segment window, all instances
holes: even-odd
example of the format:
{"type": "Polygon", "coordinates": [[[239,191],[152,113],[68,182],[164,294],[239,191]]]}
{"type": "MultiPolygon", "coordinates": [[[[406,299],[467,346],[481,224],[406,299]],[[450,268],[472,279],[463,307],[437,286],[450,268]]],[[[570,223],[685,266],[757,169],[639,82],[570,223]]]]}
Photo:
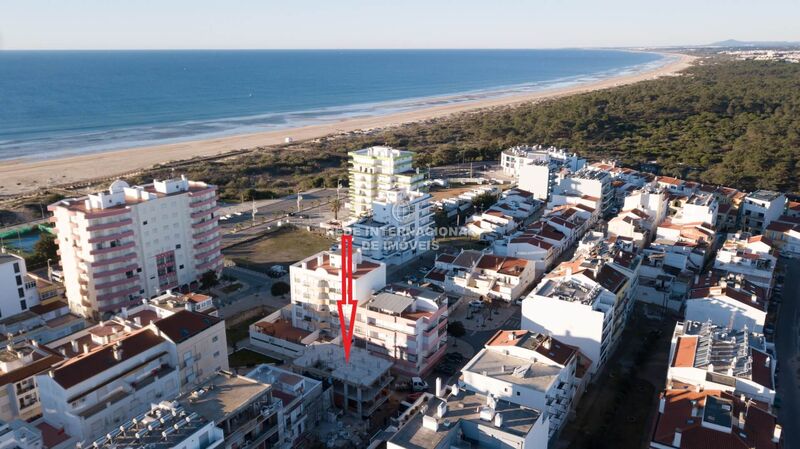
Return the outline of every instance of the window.
{"type": "Polygon", "coordinates": [[[27,305],[26,300],[21,300],[20,303],[20,307],[23,311],[27,310],[27,305]]]}
{"type": "Polygon", "coordinates": [[[147,222],[146,220],[142,222],[142,224],[143,226],[148,224],[148,220],[147,222]]]}
{"type": "Polygon", "coordinates": [[[180,249],[181,248],[181,244],[176,244],[175,247],[176,249],[180,249]]]}
{"type": "Polygon", "coordinates": [[[19,275],[17,275],[16,278],[16,285],[21,286],[23,284],[22,281],[22,277],[19,275]]]}
{"type": "Polygon", "coordinates": [[[18,262],[13,263],[14,273],[20,273],[20,266],[18,262]]]}
{"type": "Polygon", "coordinates": [[[211,339],[213,340],[211,341],[216,343],[218,340],[218,336],[215,336],[211,339]]]}
{"type": "Polygon", "coordinates": [[[184,265],[180,264],[182,265],[179,265],[179,269],[184,269],[184,265]]]}
{"type": "Polygon", "coordinates": [[[143,272],[142,271],[142,268],[137,268],[136,272],[139,273],[143,272]]]}
{"type": "Polygon", "coordinates": [[[213,355],[214,359],[215,358],[219,357],[220,353],[219,351],[215,351],[213,355]]]}
{"type": "Polygon", "coordinates": [[[25,293],[23,288],[18,288],[18,292],[19,298],[23,298],[25,297],[25,293]]]}

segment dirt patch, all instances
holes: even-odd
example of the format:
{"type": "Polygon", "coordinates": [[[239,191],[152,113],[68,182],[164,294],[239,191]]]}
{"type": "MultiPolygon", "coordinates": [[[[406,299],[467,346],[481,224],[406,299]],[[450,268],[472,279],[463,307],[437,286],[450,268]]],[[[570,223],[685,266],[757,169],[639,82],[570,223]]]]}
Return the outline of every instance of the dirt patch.
{"type": "Polygon", "coordinates": [[[288,266],[304,258],[312,255],[320,251],[327,250],[335,241],[329,237],[290,226],[284,226],[265,236],[227,249],[223,251],[224,255],[239,265],[264,272],[274,265],[278,264],[288,266]]]}

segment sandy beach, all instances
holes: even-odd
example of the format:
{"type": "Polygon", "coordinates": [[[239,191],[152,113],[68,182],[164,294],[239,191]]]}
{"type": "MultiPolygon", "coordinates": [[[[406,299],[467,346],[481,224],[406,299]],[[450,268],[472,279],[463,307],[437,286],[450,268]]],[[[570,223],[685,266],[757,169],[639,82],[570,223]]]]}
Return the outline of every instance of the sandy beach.
{"type": "Polygon", "coordinates": [[[24,160],[0,161],[0,196],[15,195],[51,186],[68,184],[103,177],[109,177],[147,168],[160,163],[221,154],[235,150],[283,144],[286,137],[290,137],[296,142],[313,139],[344,132],[376,128],[385,128],[408,123],[443,117],[450,114],[480,109],[545,100],[623,85],[674,74],[688,67],[695,58],[691,56],[670,54],[675,60],[649,71],[616,77],[570,87],[552,89],[505,97],[468,101],[387,115],[352,118],[318,125],[233,136],[111,151],[64,158],[32,161],[24,160]]]}

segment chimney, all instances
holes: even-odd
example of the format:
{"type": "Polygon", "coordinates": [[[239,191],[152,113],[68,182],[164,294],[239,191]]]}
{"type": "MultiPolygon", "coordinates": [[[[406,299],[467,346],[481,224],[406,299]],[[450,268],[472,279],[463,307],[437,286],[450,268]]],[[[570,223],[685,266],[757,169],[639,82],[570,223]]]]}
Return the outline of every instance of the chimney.
{"type": "Polygon", "coordinates": [[[443,394],[442,381],[441,377],[437,377],[436,380],[435,391],[436,397],[441,398],[443,398],[443,394]]]}
{"type": "Polygon", "coordinates": [[[658,410],[660,414],[663,414],[665,410],[666,400],[667,399],[663,396],[662,396],[659,401],[659,408],[658,410]]]}
{"type": "Polygon", "coordinates": [[[758,296],[756,294],[752,294],[751,296],[751,300],[753,303],[757,303],[758,301],[758,296]]]}
{"type": "Polygon", "coordinates": [[[779,424],[775,424],[772,440],[773,443],[779,443],[781,439],[782,433],[782,426],[779,424]]]}
{"type": "Polygon", "coordinates": [[[494,419],[494,425],[499,428],[502,427],[503,423],[503,417],[502,413],[496,413],[494,419]]]}
{"type": "Polygon", "coordinates": [[[135,324],[140,326],[141,324],[141,318],[140,316],[136,316],[135,318],[134,316],[134,322],[135,324]]]}
{"type": "Polygon", "coordinates": [[[129,318],[128,317],[128,312],[127,307],[122,307],[120,311],[120,315],[125,319],[129,318]]]}
{"type": "Polygon", "coordinates": [[[738,428],[743,430],[745,425],[745,415],[743,411],[740,411],[738,415],[738,428]]]}
{"type": "Polygon", "coordinates": [[[672,446],[676,448],[680,448],[681,446],[682,430],[676,427],[673,439],[672,446]]]}
{"type": "Polygon", "coordinates": [[[88,344],[84,344],[83,347],[83,353],[85,354],[89,352],[89,346],[88,344]]]}
{"type": "Polygon", "coordinates": [[[765,359],[764,365],[766,368],[770,368],[771,366],[771,359],[768,355],[765,359]]]}
{"type": "Polygon", "coordinates": [[[113,356],[116,361],[121,361],[122,359],[122,354],[121,345],[118,343],[113,346],[113,356]]]}
{"type": "Polygon", "coordinates": [[[318,267],[322,265],[323,265],[323,256],[322,254],[318,254],[316,258],[316,262],[317,266],[318,267]]]}
{"type": "Polygon", "coordinates": [[[77,340],[73,340],[70,342],[71,346],[72,352],[77,354],[78,352],[79,354],[80,350],[79,344],[77,340]]]}

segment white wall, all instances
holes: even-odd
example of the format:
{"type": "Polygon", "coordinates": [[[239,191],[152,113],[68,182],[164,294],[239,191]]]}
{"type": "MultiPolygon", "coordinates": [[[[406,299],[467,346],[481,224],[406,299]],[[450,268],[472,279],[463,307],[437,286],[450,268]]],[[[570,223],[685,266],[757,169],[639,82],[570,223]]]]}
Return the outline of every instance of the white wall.
{"type": "Polygon", "coordinates": [[[527,330],[550,335],[564,343],[576,346],[588,357],[593,361],[590,370],[593,374],[597,369],[600,358],[604,314],[578,302],[570,302],[552,298],[532,295],[523,300],[521,310],[522,308],[521,328],[527,330]]]}

